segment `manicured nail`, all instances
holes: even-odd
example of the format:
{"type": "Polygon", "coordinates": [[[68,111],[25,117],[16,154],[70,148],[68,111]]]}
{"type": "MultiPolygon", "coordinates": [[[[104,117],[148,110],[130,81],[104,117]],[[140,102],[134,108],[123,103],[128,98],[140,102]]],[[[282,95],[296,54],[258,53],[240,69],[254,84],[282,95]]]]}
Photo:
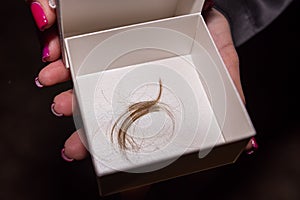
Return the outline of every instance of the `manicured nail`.
{"type": "Polygon", "coordinates": [[[250,155],[257,151],[257,150],[259,147],[257,142],[255,138],[253,136],[250,141],[252,146],[252,148],[247,151],[247,154],[250,155]]]}
{"type": "Polygon", "coordinates": [[[48,21],[44,11],[43,10],[40,3],[36,2],[32,2],[34,3],[31,3],[31,11],[33,15],[34,19],[36,23],[36,24],[41,31],[43,31],[48,24],[48,21]]]}
{"type": "Polygon", "coordinates": [[[56,8],[56,4],[55,0],[48,0],[48,4],[50,8],[55,9],[56,8]]]}
{"type": "Polygon", "coordinates": [[[47,58],[51,57],[50,56],[49,50],[49,46],[47,45],[45,45],[42,52],[42,60],[43,62],[47,62],[47,58]]]}
{"type": "Polygon", "coordinates": [[[61,151],[61,156],[65,161],[69,162],[73,162],[75,160],[71,158],[70,158],[65,155],[65,149],[64,147],[61,151]]]}
{"type": "Polygon", "coordinates": [[[44,87],[40,82],[38,77],[35,78],[35,83],[37,87],[42,88],[44,87]]]}
{"type": "Polygon", "coordinates": [[[63,115],[64,114],[58,113],[56,112],[54,108],[55,107],[55,103],[52,103],[51,108],[51,110],[54,115],[58,117],[62,117],[63,115]]]}

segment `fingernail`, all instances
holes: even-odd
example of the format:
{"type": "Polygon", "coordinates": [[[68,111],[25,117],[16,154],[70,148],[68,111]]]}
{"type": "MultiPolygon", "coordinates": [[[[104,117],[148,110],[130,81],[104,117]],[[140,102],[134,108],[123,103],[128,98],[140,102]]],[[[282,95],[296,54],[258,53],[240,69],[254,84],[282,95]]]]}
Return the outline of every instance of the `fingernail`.
{"type": "Polygon", "coordinates": [[[61,151],[61,156],[65,161],[69,162],[73,162],[75,160],[71,158],[70,158],[65,155],[65,149],[64,147],[61,151]]]}
{"type": "Polygon", "coordinates": [[[47,62],[47,58],[49,58],[50,57],[49,48],[48,44],[46,44],[43,49],[42,54],[42,60],[43,62],[47,62]]]}
{"type": "Polygon", "coordinates": [[[253,136],[250,141],[252,146],[252,148],[247,151],[247,154],[250,155],[257,151],[257,150],[259,147],[257,142],[255,138],[253,136]]]}
{"type": "Polygon", "coordinates": [[[37,87],[42,88],[44,87],[40,82],[38,77],[35,78],[35,83],[37,87]]]}
{"type": "Polygon", "coordinates": [[[55,9],[56,8],[56,4],[55,0],[48,0],[48,4],[50,8],[55,9]]]}
{"type": "Polygon", "coordinates": [[[34,3],[31,3],[31,11],[33,15],[34,19],[36,23],[36,24],[41,31],[43,31],[48,24],[48,21],[44,11],[43,10],[40,3],[36,2],[32,2],[34,3]]]}
{"type": "Polygon", "coordinates": [[[63,115],[64,114],[58,113],[56,112],[54,108],[55,107],[55,103],[52,103],[51,108],[51,110],[54,115],[58,117],[62,117],[63,115]]]}

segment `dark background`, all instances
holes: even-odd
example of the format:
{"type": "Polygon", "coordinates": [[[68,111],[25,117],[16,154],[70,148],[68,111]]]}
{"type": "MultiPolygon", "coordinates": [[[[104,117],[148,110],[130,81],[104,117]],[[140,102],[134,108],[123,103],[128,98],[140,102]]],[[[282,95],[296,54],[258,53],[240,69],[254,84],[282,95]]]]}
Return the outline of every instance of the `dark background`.
{"type": "MultiPolygon", "coordinates": [[[[181,199],[287,199],[300,199],[300,133],[298,97],[298,81],[300,77],[297,73],[299,65],[299,21],[299,1],[294,1],[272,24],[243,45],[237,48],[240,57],[242,82],[247,101],[247,108],[257,132],[257,138],[260,148],[256,154],[251,156],[242,155],[235,164],[155,184],[148,193],[147,199],[153,199],[157,197],[170,197],[181,199]]],[[[49,111],[53,96],[70,87],[70,83],[63,84],[50,88],[38,89],[34,83],[34,79],[44,65],[41,61],[41,48],[34,23],[29,9],[23,1],[7,0],[1,5],[0,36],[0,89],[1,93],[0,104],[0,122],[1,126],[0,141],[0,199],[23,199],[27,200],[44,199],[99,199],[97,185],[90,159],[72,163],[65,163],[60,156],[60,152],[65,140],[75,129],[72,118],[57,118],[49,111]]],[[[118,199],[119,195],[112,195],[104,199],[118,199]]]]}

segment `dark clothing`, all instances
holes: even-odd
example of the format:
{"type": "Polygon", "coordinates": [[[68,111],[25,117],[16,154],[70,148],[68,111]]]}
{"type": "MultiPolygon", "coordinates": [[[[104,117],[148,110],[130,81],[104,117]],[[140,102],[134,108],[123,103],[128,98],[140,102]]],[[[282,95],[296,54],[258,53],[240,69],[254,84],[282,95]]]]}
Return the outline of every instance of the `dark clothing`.
{"type": "Polygon", "coordinates": [[[215,0],[215,7],[225,15],[229,21],[231,26],[233,38],[236,46],[239,46],[264,28],[268,25],[294,0],[215,0]]]}

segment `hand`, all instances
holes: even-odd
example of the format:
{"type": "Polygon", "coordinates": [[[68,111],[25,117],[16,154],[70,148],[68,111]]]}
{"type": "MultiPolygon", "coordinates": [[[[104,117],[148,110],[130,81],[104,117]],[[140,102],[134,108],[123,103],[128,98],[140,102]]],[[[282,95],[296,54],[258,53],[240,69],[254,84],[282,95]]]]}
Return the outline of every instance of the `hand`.
{"type": "MultiPolygon", "coordinates": [[[[49,63],[46,67],[41,70],[38,76],[35,80],[37,86],[40,87],[52,86],[56,84],[70,80],[70,72],[65,67],[61,59],[61,51],[58,33],[55,27],[56,23],[56,14],[55,10],[49,6],[48,0],[40,0],[34,1],[30,0],[26,2],[30,5],[33,16],[37,26],[42,33],[44,41],[43,47],[42,60],[49,63]]],[[[62,151],[62,156],[66,161],[80,160],[84,158],[88,155],[87,151],[84,146],[81,142],[78,133],[74,132],[65,143],[64,147],[62,151]]],[[[51,106],[52,111],[55,115],[60,116],[72,116],[72,101],[73,89],[63,92],[55,97],[51,106]]]]}
{"type": "Polygon", "coordinates": [[[222,58],[239,93],[244,103],[245,103],[245,99],[242,88],[240,79],[239,68],[239,59],[232,38],[229,24],[226,18],[220,12],[215,9],[212,9],[212,10],[206,13],[204,17],[212,37],[222,58]]]}
{"type": "MultiPolygon", "coordinates": [[[[240,79],[239,64],[239,59],[232,38],[229,24],[226,18],[220,12],[215,9],[213,9],[206,13],[204,17],[212,37],[223,60],[236,87],[243,102],[245,103],[245,99],[240,79]]],[[[258,147],[258,145],[254,137],[249,141],[249,142],[245,149],[248,154],[252,154],[258,147]]]]}
{"type": "MultiPolygon", "coordinates": [[[[48,0],[38,0],[35,2],[31,2],[31,10],[38,27],[43,33],[45,39],[42,60],[46,62],[51,62],[45,68],[41,70],[36,80],[36,83],[38,87],[51,86],[66,81],[70,79],[70,72],[65,67],[60,57],[61,53],[59,39],[57,31],[54,26],[56,18],[55,11],[48,4],[48,0]]],[[[240,80],[239,69],[239,59],[232,40],[229,24],[226,19],[221,13],[214,9],[212,11],[208,12],[205,17],[209,30],[221,55],[243,101],[245,102],[245,100],[240,80]]],[[[67,140],[62,151],[63,158],[68,161],[80,160],[86,157],[88,153],[81,141],[77,132],[74,132],[67,140]]],[[[51,108],[54,114],[58,116],[72,116],[72,98],[73,92],[71,89],[56,96],[53,101],[51,108]]],[[[253,138],[248,144],[247,149],[250,150],[258,146],[253,138]]]]}

